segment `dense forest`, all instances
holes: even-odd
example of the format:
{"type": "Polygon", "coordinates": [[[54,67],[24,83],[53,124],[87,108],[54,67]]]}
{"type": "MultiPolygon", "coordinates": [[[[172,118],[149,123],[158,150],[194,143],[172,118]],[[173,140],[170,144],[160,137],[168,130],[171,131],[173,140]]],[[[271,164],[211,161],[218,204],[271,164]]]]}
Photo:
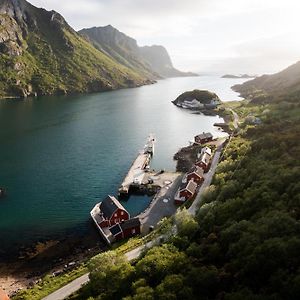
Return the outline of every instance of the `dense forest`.
{"type": "Polygon", "coordinates": [[[174,217],[178,230],[178,234],[162,245],[153,248],[144,254],[142,258],[132,264],[112,251],[97,256],[90,262],[91,282],[74,299],[244,299],[300,299],[300,170],[299,166],[300,148],[300,103],[298,99],[289,97],[258,105],[245,100],[234,109],[241,115],[242,124],[239,134],[232,139],[225,149],[213,182],[203,199],[202,203],[195,220],[184,210],[174,217]],[[260,117],[261,125],[249,125],[249,116],[260,117]]]}

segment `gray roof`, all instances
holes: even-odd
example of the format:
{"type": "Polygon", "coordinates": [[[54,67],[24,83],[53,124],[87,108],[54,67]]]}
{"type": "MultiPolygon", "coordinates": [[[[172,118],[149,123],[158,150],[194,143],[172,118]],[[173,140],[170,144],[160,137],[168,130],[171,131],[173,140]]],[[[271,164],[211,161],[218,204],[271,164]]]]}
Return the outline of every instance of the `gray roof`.
{"type": "Polygon", "coordinates": [[[194,194],[197,188],[197,184],[192,180],[189,181],[180,187],[180,191],[187,190],[193,194],[194,194]]]}
{"type": "Polygon", "coordinates": [[[100,209],[106,218],[110,218],[115,211],[119,208],[125,211],[126,211],[124,207],[121,204],[115,197],[108,195],[100,204],[100,209]]]}
{"type": "Polygon", "coordinates": [[[214,136],[210,133],[204,133],[203,131],[203,133],[196,136],[195,138],[198,137],[196,138],[203,139],[211,138],[214,136]]]}
{"type": "Polygon", "coordinates": [[[190,174],[194,173],[200,177],[203,177],[204,175],[204,170],[202,168],[195,165],[194,165],[188,174],[190,174]]]}
{"type": "Polygon", "coordinates": [[[133,218],[128,220],[127,220],[123,222],[120,224],[122,229],[123,230],[132,228],[137,227],[139,227],[141,224],[139,218],[133,218]]]}

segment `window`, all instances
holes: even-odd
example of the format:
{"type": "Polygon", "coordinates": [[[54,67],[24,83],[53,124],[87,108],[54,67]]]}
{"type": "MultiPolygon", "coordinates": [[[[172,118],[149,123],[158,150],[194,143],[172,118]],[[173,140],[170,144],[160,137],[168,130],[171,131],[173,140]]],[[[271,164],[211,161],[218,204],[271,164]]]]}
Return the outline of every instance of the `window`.
{"type": "Polygon", "coordinates": [[[116,214],[115,212],[114,217],[117,217],[117,213],[116,214]]]}
{"type": "Polygon", "coordinates": [[[136,232],[136,230],[134,229],[132,229],[132,234],[135,234],[136,232]]]}
{"type": "Polygon", "coordinates": [[[124,211],[121,211],[121,215],[124,215],[124,211]]]}

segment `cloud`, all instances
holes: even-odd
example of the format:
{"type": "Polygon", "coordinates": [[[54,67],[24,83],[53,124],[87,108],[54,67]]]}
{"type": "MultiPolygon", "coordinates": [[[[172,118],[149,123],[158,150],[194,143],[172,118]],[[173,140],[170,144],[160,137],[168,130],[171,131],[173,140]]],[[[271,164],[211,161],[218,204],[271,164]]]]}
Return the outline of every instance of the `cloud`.
{"type": "Polygon", "coordinates": [[[78,30],[85,27],[100,26],[110,24],[132,37],[137,39],[140,45],[151,44],[164,44],[170,53],[175,65],[183,69],[197,71],[209,68],[216,70],[223,68],[238,70],[255,69],[254,59],[259,60],[259,64],[256,68],[258,72],[269,72],[282,67],[283,63],[296,59],[298,52],[300,59],[299,43],[296,39],[299,35],[300,21],[298,14],[300,10],[300,1],[296,0],[195,0],[76,0],[31,0],[31,3],[38,6],[56,10],[64,16],[71,26],[78,30]]]}

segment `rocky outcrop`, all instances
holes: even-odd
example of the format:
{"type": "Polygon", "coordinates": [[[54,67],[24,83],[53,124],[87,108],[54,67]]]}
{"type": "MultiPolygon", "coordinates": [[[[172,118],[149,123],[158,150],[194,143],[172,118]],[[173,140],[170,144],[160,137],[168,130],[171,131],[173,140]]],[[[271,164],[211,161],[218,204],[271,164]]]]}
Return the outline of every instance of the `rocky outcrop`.
{"type": "Polygon", "coordinates": [[[188,91],[183,93],[179,96],[173,101],[171,102],[177,106],[183,108],[199,110],[207,110],[216,108],[221,102],[219,98],[215,93],[205,90],[194,90],[192,91],[188,91]]]}

